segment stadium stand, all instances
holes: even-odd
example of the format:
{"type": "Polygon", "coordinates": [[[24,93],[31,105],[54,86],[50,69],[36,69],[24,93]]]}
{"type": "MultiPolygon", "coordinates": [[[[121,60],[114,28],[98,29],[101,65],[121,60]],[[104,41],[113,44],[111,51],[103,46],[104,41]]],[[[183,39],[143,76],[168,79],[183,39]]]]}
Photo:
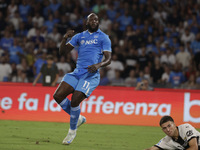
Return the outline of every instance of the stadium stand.
{"type": "MultiPolygon", "coordinates": [[[[37,74],[42,64],[45,63],[45,56],[48,54],[53,54],[55,63],[60,64],[61,57],[58,53],[58,48],[63,34],[70,29],[74,29],[76,33],[86,29],[85,24],[86,16],[92,12],[97,13],[100,19],[100,28],[109,35],[112,42],[113,58],[111,65],[102,70],[109,80],[106,85],[129,86],[134,86],[144,78],[148,79],[151,87],[171,88],[200,89],[200,1],[198,0],[75,0],[0,0],[0,82],[32,82],[37,74]],[[120,66],[113,67],[117,64],[120,64],[120,66]]],[[[73,70],[78,55],[75,49],[69,55],[65,56],[65,62],[64,66],[69,66],[69,70],[73,70]]],[[[60,70],[60,79],[66,71],[67,70],[60,70]]]]}

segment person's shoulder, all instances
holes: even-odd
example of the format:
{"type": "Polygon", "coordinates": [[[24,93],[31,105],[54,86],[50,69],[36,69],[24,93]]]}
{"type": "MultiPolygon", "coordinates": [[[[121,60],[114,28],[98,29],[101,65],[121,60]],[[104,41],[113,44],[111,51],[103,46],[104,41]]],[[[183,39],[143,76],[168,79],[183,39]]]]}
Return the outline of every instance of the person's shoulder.
{"type": "Polygon", "coordinates": [[[105,36],[109,36],[105,33],[100,29],[99,28],[96,32],[96,33],[100,33],[98,34],[105,36]]]}
{"type": "Polygon", "coordinates": [[[108,38],[109,38],[109,35],[108,35],[99,29],[98,30],[99,34],[103,39],[108,38]]]}
{"type": "Polygon", "coordinates": [[[187,128],[188,128],[192,127],[192,125],[188,123],[185,123],[178,126],[178,127],[183,129],[184,127],[184,129],[187,128]]]}
{"type": "Polygon", "coordinates": [[[161,139],[162,141],[167,143],[171,141],[172,139],[172,138],[166,135],[165,137],[161,139]]]}

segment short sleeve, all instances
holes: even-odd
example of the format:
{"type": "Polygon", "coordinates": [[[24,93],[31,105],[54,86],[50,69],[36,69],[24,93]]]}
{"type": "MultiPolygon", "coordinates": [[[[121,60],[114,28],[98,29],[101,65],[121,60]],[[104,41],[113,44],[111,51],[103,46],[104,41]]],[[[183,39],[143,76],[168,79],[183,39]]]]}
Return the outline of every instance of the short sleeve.
{"type": "MultiPolygon", "coordinates": [[[[78,40],[79,42],[79,37],[80,33],[79,33],[75,35],[74,35],[70,41],[68,43],[70,44],[74,47],[78,46],[79,44],[78,40]]],[[[66,44],[67,44],[67,43],[66,42],[66,44]]]]}
{"type": "Polygon", "coordinates": [[[103,42],[102,47],[103,51],[107,51],[111,52],[112,51],[111,46],[111,41],[107,35],[106,34],[103,38],[103,42]]]}
{"type": "Polygon", "coordinates": [[[170,146],[170,142],[171,143],[169,138],[166,136],[165,137],[161,139],[158,143],[153,146],[155,146],[162,150],[167,149],[174,149],[174,148],[170,146]]]}
{"type": "Polygon", "coordinates": [[[195,128],[189,124],[186,124],[185,127],[185,132],[187,140],[188,141],[192,138],[197,136],[195,130],[195,128]]]}

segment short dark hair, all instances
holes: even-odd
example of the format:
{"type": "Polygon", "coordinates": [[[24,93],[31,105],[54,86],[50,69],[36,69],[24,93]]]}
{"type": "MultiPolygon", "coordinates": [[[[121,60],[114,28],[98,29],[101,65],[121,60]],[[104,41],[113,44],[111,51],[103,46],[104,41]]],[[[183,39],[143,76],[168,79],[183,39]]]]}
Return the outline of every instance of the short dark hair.
{"type": "Polygon", "coordinates": [[[173,118],[170,116],[164,116],[160,119],[160,123],[159,123],[161,127],[162,124],[167,122],[170,121],[174,122],[173,118]]]}
{"type": "Polygon", "coordinates": [[[49,54],[50,55],[47,55],[46,59],[49,60],[53,60],[53,56],[49,54]]]}

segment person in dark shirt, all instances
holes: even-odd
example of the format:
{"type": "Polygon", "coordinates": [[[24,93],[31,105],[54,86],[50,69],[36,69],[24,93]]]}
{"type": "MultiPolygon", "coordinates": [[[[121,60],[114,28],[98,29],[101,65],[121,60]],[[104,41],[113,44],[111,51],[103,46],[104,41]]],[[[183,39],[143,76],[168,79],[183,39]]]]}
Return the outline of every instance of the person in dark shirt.
{"type": "Polygon", "coordinates": [[[58,69],[56,65],[55,63],[54,65],[53,57],[52,55],[48,55],[47,58],[47,63],[44,63],[40,70],[40,72],[35,79],[33,83],[34,87],[41,76],[42,76],[42,85],[45,86],[56,86],[56,82],[57,82],[59,76],[58,73],[58,69]]]}

